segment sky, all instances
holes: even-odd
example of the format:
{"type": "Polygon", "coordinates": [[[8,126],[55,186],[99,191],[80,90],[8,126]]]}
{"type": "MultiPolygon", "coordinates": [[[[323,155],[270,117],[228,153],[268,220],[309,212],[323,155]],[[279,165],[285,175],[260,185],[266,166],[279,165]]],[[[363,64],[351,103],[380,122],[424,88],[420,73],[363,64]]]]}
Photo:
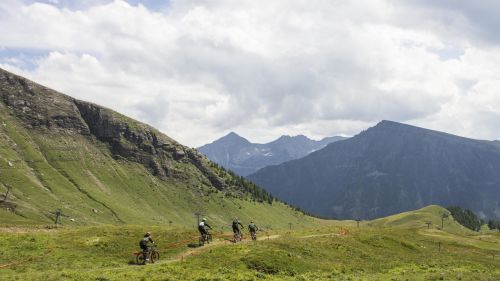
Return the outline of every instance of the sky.
{"type": "Polygon", "coordinates": [[[500,139],[500,32],[499,1],[491,0],[472,1],[460,0],[363,0],[359,1],[333,0],[205,0],[79,0],[1,0],[0,5],[0,67],[77,98],[103,105],[153,126],[187,146],[198,147],[233,131],[254,142],[268,142],[282,135],[305,135],[316,139],[336,135],[352,136],[382,120],[391,120],[479,139],[500,139]]]}

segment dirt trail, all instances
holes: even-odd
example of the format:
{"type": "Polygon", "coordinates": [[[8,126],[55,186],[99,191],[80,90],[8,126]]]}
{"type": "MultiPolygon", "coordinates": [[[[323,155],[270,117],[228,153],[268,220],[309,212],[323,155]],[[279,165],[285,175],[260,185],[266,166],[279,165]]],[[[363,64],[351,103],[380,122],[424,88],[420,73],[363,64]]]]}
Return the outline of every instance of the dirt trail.
{"type": "Polygon", "coordinates": [[[341,234],[337,233],[329,233],[325,234],[318,234],[302,236],[297,237],[297,238],[302,239],[313,238],[317,237],[334,236],[342,236],[341,234]]]}
{"type": "MultiPolygon", "coordinates": [[[[177,262],[182,261],[191,257],[196,256],[209,250],[216,247],[225,246],[236,245],[241,243],[245,244],[249,243],[253,243],[254,241],[247,239],[237,243],[237,244],[234,243],[229,239],[230,235],[226,235],[215,239],[212,243],[206,244],[202,247],[190,248],[176,255],[176,256],[161,260],[153,265],[169,264],[177,262]]],[[[120,267],[108,268],[102,268],[90,270],[88,271],[108,271],[123,270],[131,267],[125,265],[120,267]]],[[[276,234],[274,235],[265,235],[257,238],[258,241],[264,241],[276,239],[281,237],[281,235],[276,234]]],[[[301,236],[295,237],[301,239],[317,237],[326,236],[339,235],[335,233],[329,233],[327,234],[319,234],[313,235],[301,236]]],[[[18,228],[2,228],[1,230],[4,232],[12,232],[23,233],[26,229],[18,228]]],[[[0,267],[8,267],[16,264],[19,262],[15,262],[6,264],[0,267]]],[[[42,232],[47,230],[41,229],[42,232]]]]}
{"type": "MultiPolygon", "coordinates": [[[[191,248],[166,261],[160,261],[159,264],[164,263],[172,263],[185,260],[186,259],[200,254],[212,248],[225,245],[233,245],[234,243],[228,239],[222,240],[217,240],[209,244],[205,244],[204,246],[195,248],[191,248]]],[[[296,237],[296,238],[303,239],[318,237],[331,236],[341,236],[337,233],[328,233],[326,234],[319,234],[303,236],[296,237]]],[[[281,237],[281,235],[277,235],[262,236],[257,238],[258,241],[263,241],[276,239],[281,237]]],[[[251,243],[254,241],[248,240],[244,240],[237,243],[251,243]]]]}
{"type": "MultiPolygon", "coordinates": [[[[226,235],[221,237],[217,238],[212,242],[203,246],[195,248],[189,248],[173,257],[166,259],[162,259],[154,264],[149,264],[146,266],[155,266],[169,264],[182,261],[189,258],[200,254],[214,248],[227,245],[228,246],[235,244],[229,239],[230,235],[226,235]]],[[[90,270],[88,271],[117,271],[121,270],[130,269],[131,264],[118,267],[110,268],[102,268],[90,270]]],[[[263,241],[276,239],[282,236],[280,235],[270,235],[268,236],[258,237],[257,241],[263,241]]],[[[243,244],[254,242],[250,240],[244,240],[237,243],[245,243],[243,244]]],[[[137,266],[136,264],[132,266],[137,266]]]]}
{"type": "MultiPolygon", "coordinates": [[[[209,244],[205,244],[204,246],[195,248],[191,248],[184,252],[162,263],[171,263],[175,262],[182,261],[187,258],[198,255],[212,248],[219,246],[226,245],[230,245],[234,244],[233,242],[228,239],[220,240],[216,240],[209,244]]],[[[275,239],[280,237],[280,235],[268,235],[270,236],[258,237],[257,240],[259,241],[263,241],[268,240],[275,239]]],[[[244,240],[242,241],[237,243],[250,243],[254,241],[249,240],[244,240]]]]}
{"type": "Polygon", "coordinates": [[[37,232],[47,232],[45,233],[51,232],[55,232],[57,229],[57,227],[51,229],[45,228],[40,228],[20,227],[0,227],[0,233],[10,233],[23,234],[27,234],[37,232]]]}

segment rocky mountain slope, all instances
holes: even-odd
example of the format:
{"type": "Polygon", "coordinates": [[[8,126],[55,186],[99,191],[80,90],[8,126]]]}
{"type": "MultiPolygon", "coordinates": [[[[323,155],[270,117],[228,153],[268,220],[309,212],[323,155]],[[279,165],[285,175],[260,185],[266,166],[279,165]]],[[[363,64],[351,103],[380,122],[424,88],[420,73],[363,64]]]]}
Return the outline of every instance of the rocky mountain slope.
{"type": "Polygon", "coordinates": [[[233,132],[209,144],[200,147],[199,150],[211,160],[236,173],[242,176],[246,176],[255,172],[258,170],[267,166],[280,164],[295,159],[303,157],[314,151],[320,149],[333,142],[345,139],[344,137],[337,136],[325,138],[319,141],[313,140],[301,135],[292,137],[290,136],[282,136],[273,142],[262,144],[252,143],[233,132]]]}
{"type": "Polygon", "coordinates": [[[384,121],[348,140],[334,143],[301,159],[292,161],[276,166],[267,167],[247,177],[280,198],[314,214],[340,218],[375,218],[419,208],[432,204],[446,206],[455,205],[467,208],[484,217],[500,217],[500,149],[495,142],[470,139],[389,121],[384,121]]]}
{"type": "Polygon", "coordinates": [[[149,126],[97,105],[72,98],[0,69],[0,215],[3,223],[46,223],[53,220],[57,209],[61,209],[62,219],[68,223],[76,224],[109,223],[165,223],[190,224],[194,221],[193,213],[200,212],[216,221],[224,222],[235,216],[245,219],[258,218],[268,222],[304,219],[302,215],[279,203],[258,187],[227,172],[197,151],[184,146],[149,126]]]}

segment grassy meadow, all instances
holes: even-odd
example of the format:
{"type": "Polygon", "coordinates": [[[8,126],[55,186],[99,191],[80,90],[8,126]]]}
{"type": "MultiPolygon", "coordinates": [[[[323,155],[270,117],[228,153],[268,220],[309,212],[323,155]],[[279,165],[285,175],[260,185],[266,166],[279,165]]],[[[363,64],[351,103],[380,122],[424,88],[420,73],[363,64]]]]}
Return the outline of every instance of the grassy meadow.
{"type": "Polygon", "coordinates": [[[440,215],[447,210],[437,206],[430,207],[377,220],[360,222],[359,228],[354,221],[332,221],[312,226],[292,226],[291,230],[287,228],[266,229],[259,233],[260,240],[255,242],[247,241],[235,244],[229,241],[230,234],[219,225],[214,234],[214,242],[208,246],[193,248],[187,246],[197,241],[197,232],[192,228],[182,228],[163,226],[102,225],[87,227],[66,227],[53,229],[12,227],[0,229],[0,280],[215,280],[500,280],[500,234],[488,231],[477,233],[468,230],[457,224],[452,218],[445,220],[441,230],[440,215]],[[143,266],[135,266],[132,253],[138,249],[137,245],[142,233],[147,230],[152,231],[161,253],[160,262],[143,266]],[[433,224],[429,227],[425,225],[429,220],[433,224]]]}

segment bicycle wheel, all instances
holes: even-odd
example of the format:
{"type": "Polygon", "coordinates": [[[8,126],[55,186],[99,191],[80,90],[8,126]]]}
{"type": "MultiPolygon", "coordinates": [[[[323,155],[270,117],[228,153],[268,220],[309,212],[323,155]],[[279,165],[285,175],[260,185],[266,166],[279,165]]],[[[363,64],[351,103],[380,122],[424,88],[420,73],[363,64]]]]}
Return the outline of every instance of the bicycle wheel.
{"type": "Polygon", "coordinates": [[[208,245],[211,241],[212,243],[212,236],[213,235],[209,234],[207,236],[207,240],[206,238],[208,245]]]}
{"type": "Polygon", "coordinates": [[[204,237],[200,237],[199,240],[199,245],[202,246],[204,245],[205,239],[204,237]]]}
{"type": "Polygon", "coordinates": [[[150,258],[150,262],[153,263],[158,261],[160,257],[159,252],[155,250],[151,252],[150,258]]]}
{"type": "Polygon", "coordinates": [[[140,265],[144,264],[144,258],[142,253],[141,253],[137,255],[136,258],[136,262],[139,266],[140,265]]]}

